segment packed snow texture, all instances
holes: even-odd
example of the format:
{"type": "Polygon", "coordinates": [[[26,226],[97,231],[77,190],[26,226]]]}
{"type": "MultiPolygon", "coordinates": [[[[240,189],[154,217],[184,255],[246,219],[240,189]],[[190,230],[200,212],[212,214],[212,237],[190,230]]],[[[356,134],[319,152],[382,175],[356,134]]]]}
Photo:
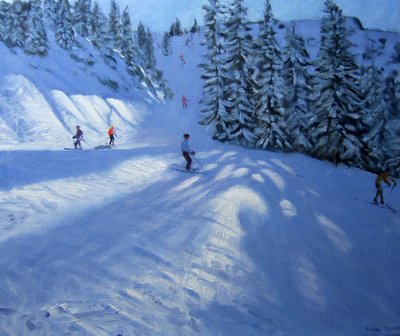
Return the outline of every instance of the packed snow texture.
{"type": "MultiPolygon", "coordinates": [[[[400,327],[400,242],[400,194],[397,188],[384,190],[388,206],[370,204],[375,192],[374,174],[298,155],[240,148],[211,140],[208,129],[198,125],[202,84],[200,80],[201,38],[198,34],[173,38],[173,54],[163,57],[158,49],[158,63],[176,97],[164,103],[149,97],[145,89],[135,88],[123,70],[115,72],[96,59],[94,68],[84,66],[53,45],[47,58],[30,57],[1,45],[0,116],[1,147],[0,200],[0,335],[334,335],[397,335],[400,327]],[[191,146],[196,152],[194,164],[201,169],[199,173],[183,173],[170,168],[185,163],[179,151],[183,133],[191,133],[191,146]],[[84,133],[83,151],[64,151],[63,147],[71,147],[74,129],[79,123],[84,133]],[[107,129],[112,124],[117,129],[116,148],[111,150],[93,150],[107,141],[107,129]],[[95,73],[121,84],[119,92],[103,85],[95,73]],[[180,99],[184,93],[189,100],[188,107],[182,108],[180,99]]],[[[400,38],[392,34],[391,45],[400,38]]],[[[311,31],[304,22],[301,29],[311,31]]]]}

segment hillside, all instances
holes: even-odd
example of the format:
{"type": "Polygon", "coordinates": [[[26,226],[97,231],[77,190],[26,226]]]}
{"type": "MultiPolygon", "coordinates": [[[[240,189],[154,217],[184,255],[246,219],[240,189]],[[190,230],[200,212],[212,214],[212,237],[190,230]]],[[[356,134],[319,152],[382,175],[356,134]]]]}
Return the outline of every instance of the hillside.
{"type": "Polygon", "coordinates": [[[198,125],[202,84],[200,80],[201,36],[188,35],[173,39],[173,52],[169,57],[158,56],[158,63],[176,97],[161,103],[124,76],[124,71],[114,71],[96,61],[96,73],[55,48],[47,59],[32,58],[1,46],[1,122],[0,227],[0,335],[211,335],[398,335],[400,291],[399,253],[400,221],[399,190],[384,189],[388,207],[368,204],[374,195],[374,175],[360,170],[318,161],[299,154],[286,154],[246,149],[212,141],[207,129],[198,125]],[[183,163],[179,146],[184,132],[191,133],[191,145],[205,173],[185,174],[170,168],[183,163]],[[63,147],[70,146],[73,129],[78,122],[82,126],[86,142],[84,151],[64,151],[63,147]],[[92,146],[104,143],[107,128],[112,123],[117,129],[117,148],[112,150],[92,150],[92,146]],[[117,91],[101,83],[97,74],[127,87],[117,91]],[[182,109],[180,99],[184,93],[189,99],[188,108],[182,109]]]}

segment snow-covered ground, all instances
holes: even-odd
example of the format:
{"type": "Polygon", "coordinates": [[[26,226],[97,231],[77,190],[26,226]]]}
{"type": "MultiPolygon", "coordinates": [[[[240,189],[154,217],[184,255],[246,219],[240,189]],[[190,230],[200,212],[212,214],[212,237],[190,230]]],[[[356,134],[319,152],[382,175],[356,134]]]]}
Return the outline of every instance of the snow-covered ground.
{"type": "MultiPolygon", "coordinates": [[[[211,141],[208,130],[198,125],[201,92],[199,35],[174,38],[173,55],[159,58],[159,65],[176,96],[170,102],[159,103],[136,90],[125,76],[113,78],[115,82],[126,83],[126,89],[115,92],[101,84],[93,71],[56,49],[45,59],[35,59],[1,47],[0,124],[1,139],[0,166],[0,335],[261,335],[397,335],[400,331],[400,214],[387,207],[368,204],[374,195],[374,175],[344,166],[338,167],[297,154],[286,154],[246,149],[211,141]],[[188,175],[170,168],[175,164],[183,165],[180,148],[183,133],[191,133],[191,146],[205,172],[188,175]],[[72,144],[71,135],[76,124],[80,124],[85,134],[84,151],[63,151],[72,144]],[[117,128],[116,150],[92,150],[93,146],[105,143],[107,128],[112,124],[117,128]],[[189,99],[188,107],[183,109],[179,100],[184,93],[189,99]]],[[[387,204],[400,211],[400,191],[385,189],[387,204]]],[[[106,80],[117,75],[105,66],[102,74],[106,80]]]]}

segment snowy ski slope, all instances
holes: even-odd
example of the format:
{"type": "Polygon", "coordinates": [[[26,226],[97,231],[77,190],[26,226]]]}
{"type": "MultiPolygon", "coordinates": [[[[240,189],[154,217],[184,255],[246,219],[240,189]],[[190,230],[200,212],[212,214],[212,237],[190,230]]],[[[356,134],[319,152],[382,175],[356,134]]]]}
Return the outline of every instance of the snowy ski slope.
{"type": "MultiPolygon", "coordinates": [[[[40,60],[2,50],[0,109],[2,142],[0,156],[0,335],[161,335],[305,335],[397,335],[400,321],[400,273],[399,262],[400,214],[385,207],[368,204],[374,195],[374,175],[344,166],[338,167],[300,155],[251,150],[211,141],[207,129],[198,126],[201,90],[198,64],[201,58],[200,36],[195,35],[187,46],[189,35],[173,39],[173,55],[157,58],[176,97],[170,101],[160,104],[139,91],[115,92],[101,85],[86,68],[84,76],[70,58],[53,49],[58,57],[40,60]],[[205,173],[187,174],[171,169],[173,164],[184,165],[179,148],[183,133],[191,133],[191,145],[205,173]],[[70,146],[73,129],[78,122],[82,126],[86,141],[83,151],[63,151],[63,147],[70,146]],[[93,151],[92,146],[104,144],[109,124],[115,124],[117,149],[93,151]],[[183,109],[179,100],[184,93],[189,99],[188,107],[183,109]],[[25,124],[12,124],[16,120],[25,120],[25,124]]],[[[384,189],[388,204],[400,211],[400,191],[384,189]]]]}

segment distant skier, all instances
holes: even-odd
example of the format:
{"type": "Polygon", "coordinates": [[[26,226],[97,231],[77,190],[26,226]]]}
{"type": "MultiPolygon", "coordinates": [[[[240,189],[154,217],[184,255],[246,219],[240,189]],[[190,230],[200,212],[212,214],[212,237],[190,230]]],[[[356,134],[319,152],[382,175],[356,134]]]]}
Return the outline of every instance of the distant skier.
{"type": "Polygon", "coordinates": [[[190,101],[185,97],[187,96],[183,95],[181,101],[182,99],[182,107],[185,108],[187,107],[187,103],[190,101]]]}
{"type": "Polygon", "coordinates": [[[337,167],[340,161],[340,155],[338,150],[336,149],[334,149],[332,153],[332,160],[335,165],[335,167],[337,167]]]}
{"type": "Polygon", "coordinates": [[[187,172],[188,171],[192,171],[191,170],[192,159],[190,155],[195,155],[195,152],[190,148],[189,143],[190,136],[189,134],[185,134],[183,135],[184,139],[181,145],[182,153],[187,163],[185,168],[187,172]]]}
{"type": "Polygon", "coordinates": [[[110,140],[109,139],[109,144],[110,146],[114,146],[114,143],[116,134],[114,129],[114,125],[113,127],[112,125],[108,131],[108,135],[110,140]]]}
{"type": "Polygon", "coordinates": [[[183,63],[181,64],[186,64],[186,62],[184,58],[183,54],[181,54],[179,55],[180,61],[183,63]]]}
{"type": "Polygon", "coordinates": [[[380,200],[381,204],[384,204],[383,189],[381,183],[383,182],[387,184],[389,186],[391,186],[391,183],[394,183],[393,189],[396,184],[397,184],[395,179],[389,175],[389,173],[387,170],[379,174],[375,180],[376,194],[374,198],[374,203],[378,203],[378,196],[380,196],[380,200]]]}
{"type": "Polygon", "coordinates": [[[83,134],[82,130],[81,130],[79,125],[77,125],[76,128],[76,134],[71,138],[75,139],[74,144],[74,148],[77,149],[82,149],[81,141],[83,140],[83,134]]]}

